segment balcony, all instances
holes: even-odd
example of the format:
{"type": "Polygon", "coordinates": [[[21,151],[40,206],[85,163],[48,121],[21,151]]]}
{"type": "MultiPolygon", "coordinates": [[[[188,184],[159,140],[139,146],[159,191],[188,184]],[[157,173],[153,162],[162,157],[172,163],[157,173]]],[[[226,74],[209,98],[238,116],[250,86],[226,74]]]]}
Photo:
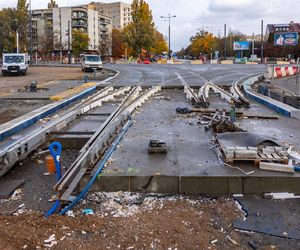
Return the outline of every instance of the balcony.
{"type": "Polygon", "coordinates": [[[80,11],[73,11],[72,14],[72,19],[87,19],[88,17],[86,12],[80,11]]]}
{"type": "Polygon", "coordinates": [[[87,28],[88,26],[87,22],[81,21],[73,21],[72,23],[72,27],[76,28],[77,27],[82,27],[87,28]]]}

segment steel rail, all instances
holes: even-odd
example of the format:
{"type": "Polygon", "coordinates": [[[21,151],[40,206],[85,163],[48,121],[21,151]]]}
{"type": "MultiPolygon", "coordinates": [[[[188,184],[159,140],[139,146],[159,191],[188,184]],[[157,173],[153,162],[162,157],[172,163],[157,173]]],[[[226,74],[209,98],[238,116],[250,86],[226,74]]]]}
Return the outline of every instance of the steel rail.
{"type": "Polygon", "coordinates": [[[80,115],[85,113],[96,107],[101,106],[103,101],[107,101],[113,99],[116,95],[121,95],[130,90],[130,87],[125,87],[112,91],[112,87],[107,87],[92,97],[93,101],[89,102],[88,103],[84,102],[85,105],[81,104],[76,105],[73,109],[61,117],[54,121],[47,122],[46,124],[38,128],[29,134],[18,140],[10,144],[6,147],[0,151],[0,176],[6,173],[13,165],[19,161],[26,159],[27,156],[39,147],[50,138],[51,132],[59,131],[78,118],[80,115]]]}
{"type": "Polygon", "coordinates": [[[92,168],[106,150],[112,139],[118,132],[120,128],[128,119],[129,115],[133,112],[135,108],[142,105],[144,101],[161,89],[159,86],[153,87],[140,94],[141,90],[141,86],[137,86],[131,90],[131,91],[124,99],[122,103],[118,107],[102,125],[96,132],[90,140],[84,145],[80,151],[80,154],[67,171],[58,183],[54,186],[54,190],[58,191],[59,193],[60,200],[64,201],[68,201],[71,194],[76,187],[87,170],[92,168]]]}

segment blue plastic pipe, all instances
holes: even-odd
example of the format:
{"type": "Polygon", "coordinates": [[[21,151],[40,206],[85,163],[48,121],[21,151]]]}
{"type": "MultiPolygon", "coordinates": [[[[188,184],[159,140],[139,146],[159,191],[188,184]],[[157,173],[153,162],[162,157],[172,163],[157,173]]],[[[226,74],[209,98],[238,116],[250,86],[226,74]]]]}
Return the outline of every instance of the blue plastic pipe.
{"type": "MultiPolygon", "coordinates": [[[[57,183],[61,178],[61,172],[60,159],[62,148],[61,144],[57,142],[53,142],[49,147],[49,150],[51,154],[54,159],[56,170],[56,175],[57,183]]],[[[45,216],[48,217],[52,215],[57,210],[60,205],[60,201],[58,200],[56,200],[56,201],[52,206],[47,212],[45,216]]]]}
{"type": "Polygon", "coordinates": [[[121,140],[123,136],[128,129],[131,125],[132,123],[131,118],[125,125],[118,136],[114,141],[112,145],[108,151],[107,151],[96,172],[92,178],[89,182],[84,188],[80,194],[73,200],[71,204],[70,204],[66,207],[58,214],[63,215],[75,206],[85,195],[88,192],[92,185],[101,173],[105,165],[105,164],[108,160],[121,140]]]}

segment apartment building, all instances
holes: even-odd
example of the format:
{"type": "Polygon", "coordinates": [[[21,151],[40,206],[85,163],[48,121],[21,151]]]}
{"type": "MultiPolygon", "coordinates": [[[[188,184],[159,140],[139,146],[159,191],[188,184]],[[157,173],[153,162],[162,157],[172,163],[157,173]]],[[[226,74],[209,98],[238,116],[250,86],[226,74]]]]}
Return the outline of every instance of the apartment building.
{"type": "Polygon", "coordinates": [[[33,50],[39,52],[52,50],[53,51],[67,51],[69,42],[72,41],[72,31],[68,35],[69,27],[71,31],[78,30],[88,34],[90,40],[89,47],[90,50],[97,50],[106,55],[111,55],[112,20],[110,16],[98,12],[93,4],[69,7],[63,7],[50,9],[32,10],[32,38],[33,50]]]}
{"type": "Polygon", "coordinates": [[[93,3],[96,7],[96,9],[98,12],[111,17],[112,19],[112,27],[116,29],[121,29],[123,28],[132,21],[131,10],[131,5],[126,3],[120,2],[109,3],[93,2],[93,3]]]}

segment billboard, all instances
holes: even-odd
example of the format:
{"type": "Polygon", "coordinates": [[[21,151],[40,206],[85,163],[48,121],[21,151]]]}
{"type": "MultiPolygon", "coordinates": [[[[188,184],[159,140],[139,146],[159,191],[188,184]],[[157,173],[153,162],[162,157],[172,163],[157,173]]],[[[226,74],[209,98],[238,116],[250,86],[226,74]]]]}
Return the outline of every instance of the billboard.
{"type": "Polygon", "coordinates": [[[246,41],[237,41],[239,42],[234,42],[233,45],[233,50],[237,51],[238,50],[248,50],[250,46],[250,42],[246,41]]]}
{"type": "Polygon", "coordinates": [[[289,45],[294,46],[298,44],[298,33],[296,32],[290,32],[288,33],[278,33],[274,34],[274,45],[278,46],[282,46],[286,45],[287,46],[289,45]]]}

